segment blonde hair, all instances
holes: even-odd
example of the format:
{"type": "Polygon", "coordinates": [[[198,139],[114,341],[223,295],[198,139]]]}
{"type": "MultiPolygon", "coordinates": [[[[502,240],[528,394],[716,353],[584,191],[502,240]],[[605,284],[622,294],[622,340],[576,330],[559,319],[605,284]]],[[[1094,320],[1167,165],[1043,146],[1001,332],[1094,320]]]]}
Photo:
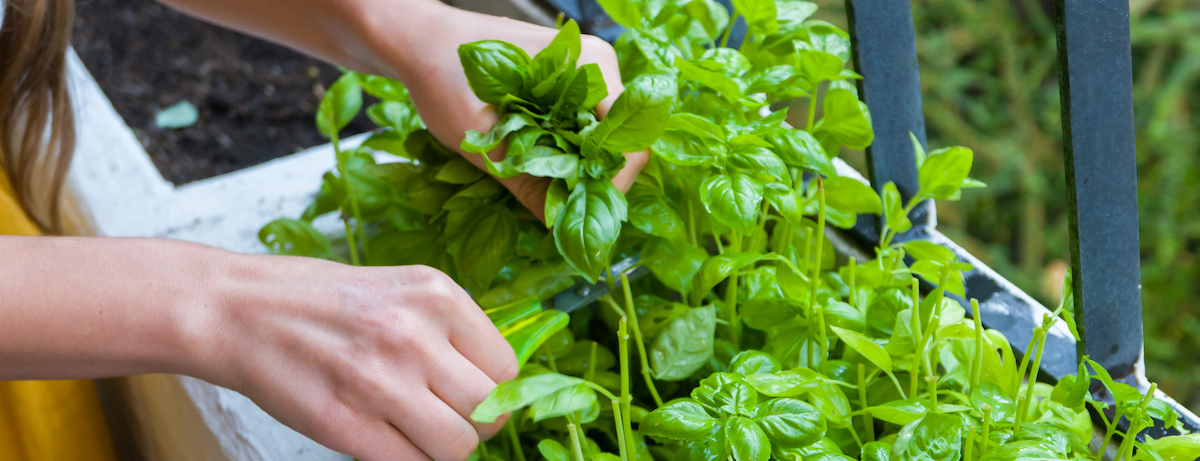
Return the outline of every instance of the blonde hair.
{"type": "Polygon", "coordinates": [[[4,7],[3,21],[0,25],[0,161],[0,165],[8,175],[23,207],[36,224],[46,233],[61,234],[63,230],[61,206],[63,188],[75,145],[75,117],[67,87],[66,56],[74,20],[74,0],[8,0],[4,7]]]}

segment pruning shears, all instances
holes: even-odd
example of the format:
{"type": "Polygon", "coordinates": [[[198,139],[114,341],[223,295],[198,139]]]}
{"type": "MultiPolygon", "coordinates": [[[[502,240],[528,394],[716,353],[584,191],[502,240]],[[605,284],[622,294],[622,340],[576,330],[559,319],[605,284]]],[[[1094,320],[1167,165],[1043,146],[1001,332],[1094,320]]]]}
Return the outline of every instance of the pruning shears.
{"type": "Polygon", "coordinates": [[[551,298],[542,302],[543,310],[555,309],[566,313],[570,313],[594,302],[610,292],[612,288],[618,287],[621,282],[619,275],[624,273],[629,280],[633,280],[649,272],[647,267],[639,265],[641,256],[637,254],[619,261],[611,266],[595,284],[582,280],[573,286],[558,293],[551,298]],[[607,277],[612,277],[615,279],[610,281],[607,277]]]}

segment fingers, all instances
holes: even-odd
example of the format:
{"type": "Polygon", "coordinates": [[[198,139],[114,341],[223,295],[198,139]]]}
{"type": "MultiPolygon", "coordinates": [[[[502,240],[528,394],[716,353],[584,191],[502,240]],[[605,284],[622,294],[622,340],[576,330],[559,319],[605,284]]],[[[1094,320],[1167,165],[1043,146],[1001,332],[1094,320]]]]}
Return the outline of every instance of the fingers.
{"type": "Polygon", "coordinates": [[[426,388],[414,389],[409,388],[402,394],[400,405],[389,413],[392,425],[397,428],[422,451],[437,461],[465,461],[475,450],[480,440],[475,428],[457,412],[426,388]]]}
{"type": "Polygon", "coordinates": [[[447,343],[439,361],[440,367],[432,371],[429,378],[430,390],[476,428],[480,438],[486,440],[495,435],[503,426],[505,421],[501,420],[487,424],[471,421],[470,415],[480,403],[484,401],[496,385],[494,381],[447,343]]]}
{"type": "Polygon", "coordinates": [[[354,446],[359,447],[356,453],[349,453],[357,459],[364,461],[419,460],[430,460],[431,458],[415,445],[393,425],[385,421],[376,420],[364,426],[361,431],[356,432],[353,436],[357,439],[354,446]]]}
{"type": "Polygon", "coordinates": [[[472,301],[470,309],[466,309],[453,320],[449,341],[458,354],[479,370],[494,384],[515,378],[519,368],[512,348],[484,313],[472,301]]]}

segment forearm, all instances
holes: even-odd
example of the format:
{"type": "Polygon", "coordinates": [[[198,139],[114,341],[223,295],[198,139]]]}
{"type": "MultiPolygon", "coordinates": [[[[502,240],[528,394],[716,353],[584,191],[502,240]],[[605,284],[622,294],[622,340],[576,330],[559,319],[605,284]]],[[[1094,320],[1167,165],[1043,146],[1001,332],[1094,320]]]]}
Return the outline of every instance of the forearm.
{"type": "Polygon", "coordinates": [[[199,336],[210,333],[211,318],[224,301],[212,288],[228,275],[223,252],[199,245],[151,239],[0,237],[0,380],[25,379],[89,378],[155,372],[192,373],[193,360],[201,354],[199,336]]]}
{"type": "Polygon", "coordinates": [[[214,23],[281,44],[341,66],[368,73],[397,77],[397,64],[379,56],[376,50],[384,39],[398,46],[408,48],[408,41],[420,34],[431,34],[430,21],[451,10],[458,11],[435,0],[158,0],[163,3],[179,10],[214,23]]]}

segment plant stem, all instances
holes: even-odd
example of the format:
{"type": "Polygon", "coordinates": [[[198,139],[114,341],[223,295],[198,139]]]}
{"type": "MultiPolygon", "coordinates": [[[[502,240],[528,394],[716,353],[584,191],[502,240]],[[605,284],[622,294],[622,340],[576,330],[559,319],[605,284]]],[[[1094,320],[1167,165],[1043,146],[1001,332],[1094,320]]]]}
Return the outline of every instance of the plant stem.
{"type": "Polygon", "coordinates": [[[930,403],[929,409],[931,413],[936,414],[938,413],[937,406],[937,388],[938,378],[936,375],[926,377],[926,381],[930,403]]]}
{"type": "Polygon", "coordinates": [[[619,399],[615,398],[611,398],[611,403],[618,441],[619,454],[622,461],[630,461],[630,451],[628,446],[629,444],[625,437],[624,424],[622,420],[619,399]]]}
{"type": "Polygon", "coordinates": [[[593,341],[591,347],[590,356],[588,364],[588,370],[585,375],[585,379],[589,381],[594,381],[595,375],[595,369],[597,358],[598,347],[598,343],[593,341]]]}
{"type": "MultiPolygon", "coordinates": [[[[613,410],[622,412],[623,428],[627,444],[629,449],[633,451],[633,433],[630,419],[631,415],[629,406],[632,399],[630,385],[629,360],[628,341],[629,343],[628,324],[628,318],[622,317],[620,321],[618,330],[622,395],[620,401],[620,408],[613,410]]],[[[631,451],[630,456],[637,456],[631,451]]]]}
{"type": "Polygon", "coordinates": [[[821,341],[819,345],[821,351],[822,373],[827,374],[827,349],[826,334],[823,316],[823,309],[816,308],[822,261],[826,212],[825,193],[822,179],[817,176],[816,181],[818,204],[818,220],[813,240],[815,245],[815,260],[812,267],[810,281],[810,311],[816,311],[817,319],[809,318],[810,329],[814,319],[820,329],[818,333],[821,341]]]}
{"type": "Polygon", "coordinates": [[[1121,445],[1119,446],[1116,459],[1132,459],[1132,454],[1136,438],[1145,415],[1146,409],[1152,399],[1154,394],[1157,389],[1157,384],[1152,384],[1140,403],[1137,411],[1132,419],[1129,431],[1124,436],[1121,445]]]}
{"type": "Polygon", "coordinates": [[[976,427],[973,423],[969,428],[966,440],[964,444],[962,461],[972,461],[973,455],[974,442],[976,434],[976,427]]]}
{"type": "Polygon", "coordinates": [[[1019,429],[1023,420],[1034,397],[1033,390],[1038,374],[1046,343],[1046,337],[1049,328],[1052,324],[1050,316],[1045,316],[1043,322],[1042,326],[1035,330],[1035,338],[1039,339],[1039,342],[1029,375],[1026,392],[1025,406],[1018,409],[1017,422],[1014,430],[1019,429]]]}
{"type": "Polygon", "coordinates": [[[686,200],[687,204],[688,222],[688,232],[689,240],[692,245],[698,245],[698,240],[694,216],[694,206],[690,199],[686,200]]]}
{"type": "Polygon", "coordinates": [[[519,437],[515,427],[515,423],[506,424],[512,446],[512,450],[515,455],[517,461],[525,461],[526,459],[520,444],[519,437]]]}
{"type": "Polygon", "coordinates": [[[983,329],[981,323],[979,304],[977,299],[971,298],[973,319],[975,328],[975,355],[973,358],[971,366],[970,385],[968,392],[972,391],[978,387],[980,379],[984,351],[983,347],[983,329]]]}
{"type": "Polygon", "coordinates": [[[730,21],[722,37],[721,42],[721,47],[727,47],[730,38],[731,32],[736,23],[737,19],[741,17],[740,13],[735,9],[734,13],[731,17],[730,21]]]}
{"type": "MultiPolygon", "coordinates": [[[[739,321],[737,309],[737,303],[739,276],[739,271],[735,269],[728,279],[725,290],[725,305],[726,315],[729,326],[731,341],[740,348],[740,334],[739,321]]],[[[735,231],[731,233],[730,244],[730,250],[735,253],[742,251],[742,235],[735,231]]]]}
{"type": "MultiPolygon", "coordinates": [[[[336,165],[342,180],[343,186],[346,190],[350,199],[351,205],[351,211],[356,221],[356,226],[361,234],[362,224],[363,222],[361,218],[355,192],[350,183],[348,170],[344,156],[340,148],[340,144],[337,131],[333,130],[331,137],[332,144],[335,152],[336,165]]],[[[345,225],[352,264],[356,266],[360,265],[356,241],[355,234],[351,229],[348,216],[343,209],[341,214],[345,225]]]]}
{"type": "Polygon", "coordinates": [[[721,239],[720,235],[713,231],[713,237],[716,244],[718,248],[718,254],[725,254],[725,249],[721,239]]]}
{"type": "Polygon", "coordinates": [[[857,367],[858,386],[858,390],[860,405],[864,410],[863,417],[864,432],[868,443],[875,441],[873,418],[868,408],[867,390],[869,381],[866,377],[864,364],[859,363],[857,367]]]}
{"type": "Polygon", "coordinates": [[[909,395],[913,395],[915,399],[918,394],[918,377],[920,373],[921,356],[923,355],[923,351],[919,350],[920,326],[920,311],[919,282],[914,278],[912,281],[912,297],[913,305],[911,309],[910,330],[914,344],[914,357],[910,369],[910,388],[909,395]]]}
{"type": "Polygon", "coordinates": [[[576,429],[576,425],[573,423],[568,423],[567,428],[570,433],[571,443],[575,461],[584,461],[579,435],[576,429]]]}
{"type": "Polygon", "coordinates": [[[821,371],[822,375],[828,376],[828,369],[827,365],[828,361],[828,347],[826,327],[824,319],[824,309],[821,305],[814,308],[818,326],[818,334],[821,363],[821,371]]]}
{"type": "MultiPolygon", "coordinates": [[[[620,278],[624,293],[626,305],[626,314],[631,321],[634,339],[638,349],[642,375],[646,383],[657,406],[659,407],[663,406],[663,402],[656,388],[650,373],[650,369],[643,337],[640,331],[640,327],[633,301],[630,285],[626,274],[621,274],[620,278]]],[[[593,356],[592,363],[594,363],[595,350],[593,346],[593,356]]]]}
{"type": "Polygon", "coordinates": [[[857,264],[855,256],[849,257],[848,271],[849,279],[848,283],[849,289],[849,300],[851,305],[858,308],[856,290],[856,272],[857,264]]]}
{"type": "Polygon", "coordinates": [[[547,365],[551,372],[558,373],[554,356],[551,353],[547,344],[543,344],[541,348],[543,352],[547,358],[547,365]]]}
{"type": "Polygon", "coordinates": [[[983,418],[982,436],[980,454],[981,458],[985,456],[987,452],[989,444],[989,436],[991,420],[992,408],[991,406],[985,404],[983,408],[984,413],[983,418]]]}
{"type": "Polygon", "coordinates": [[[813,88],[809,98],[809,108],[807,116],[807,121],[805,131],[812,133],[815,125],[815,115],[817,103],[817,93],[819,89],[820,82],[818,82],[813,88]]]}

